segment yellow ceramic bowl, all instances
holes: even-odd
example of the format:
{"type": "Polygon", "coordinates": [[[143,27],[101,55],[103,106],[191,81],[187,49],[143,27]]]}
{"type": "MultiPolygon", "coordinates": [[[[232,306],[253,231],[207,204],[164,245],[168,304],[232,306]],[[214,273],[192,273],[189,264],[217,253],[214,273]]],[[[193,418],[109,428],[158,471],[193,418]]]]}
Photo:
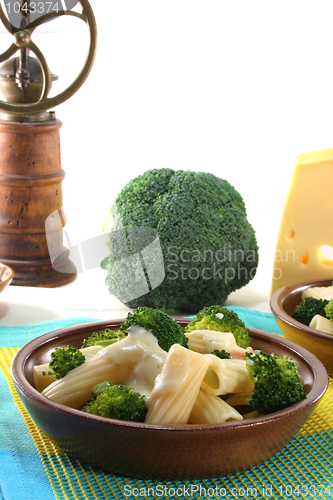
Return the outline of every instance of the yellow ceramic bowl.
{"type": "Polygon", "coordinates": [[[0,264],[0,292],[2,292],[11,282],[14,276],[14,271],[8,266],[1,263],[0,264]]]}
{"type": "Polygon", "coordinates": [[[333,278],[330,279],[304,282],[288,285],[277,290],[271,297],[270,305],[279,326],[285,337],[295,343],[303,347],[315,355],[324,365],[329,373],[333,375],[333,335],[318,331],[293,319],[292,315],[297,305],[301,302],[303,291],[311,287],[317,287],[332,286],[333,278]]]}

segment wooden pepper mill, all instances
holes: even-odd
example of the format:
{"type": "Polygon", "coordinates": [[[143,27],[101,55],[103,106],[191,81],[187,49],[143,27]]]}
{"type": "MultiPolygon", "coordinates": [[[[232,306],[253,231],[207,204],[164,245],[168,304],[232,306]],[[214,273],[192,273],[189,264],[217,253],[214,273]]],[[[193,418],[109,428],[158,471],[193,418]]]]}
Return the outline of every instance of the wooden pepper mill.
{"type": "Polygon", "coordinates": [[[61,166],[61,158],[59,130],[62,124],[56,117],[54,111],[47,111],[52,107],[59,105],[74,94],[86,79],[92,67],[96,51],[97,31],[93,12],[87,0],[81,0],[82,13],[71,10],[61,10],[43,14],[31,21],[30,16],[30,2],[23,0],[21,6],[20,26],[15,27],[7,17],[0,4],[0,18],[5,27],[14,37],[13,44],[0,57],[0,91],[5,100],[0,102],[0,261],[14,269],[15,275],[12,284],[17,285],[48,287],[58,286],[71,282],[77,275],[76,268],[69,258],[69,252],[63,245],[63,232],[64,220],[46,235],[45,224],[49,216],[57,210],[63,215],[62,204],[62,181],[66,175],[61,166]],[[89,50],[83,67],[79,75],[68,88],[53,98],[48,98],[52,83],[57,77],[51,73],[42,52],[31,40],[32,32],[44,22],[51,20],[60,15],[66,15],[81,19],[88,25],[90,38],[89,50]],[[55,269],[49,253],[60,255],[55,269]],[[12,57],[18,51],[18,56],[12,57]],[[31,51],[35,57],[30,56],[31,51]]]}

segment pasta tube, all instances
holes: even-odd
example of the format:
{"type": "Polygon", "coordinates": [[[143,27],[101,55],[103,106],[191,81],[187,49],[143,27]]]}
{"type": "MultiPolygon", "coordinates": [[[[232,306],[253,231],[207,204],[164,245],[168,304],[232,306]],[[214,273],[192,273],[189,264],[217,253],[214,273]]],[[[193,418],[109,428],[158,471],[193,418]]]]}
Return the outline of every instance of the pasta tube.
{"type": "Polygon", "coordinates": [[[210,359],[181,346],[175,343],[170,349],[161,372],[156,378],[154,387],[150,395],[145,402],[148,409],[145,422],[150,424],[179,425],[188,423],[189,417],[195,401],[198,395],[202,381],[210,364],[210,359]]]}
{"type": "MultiPolygon", "coordinates": [[[[45,363],[43,364],[34,366],[33,371],[34,384],[37,391],[41,392],[49,385],[53,382],[57,380],[54,374],[52,374],[52,370],[50,371],[49,363],[45,363]]],[[[85,357],[86,361],[96,355],[98,351],[102,349],[102,346],[95,345],[97,346],[92,346],[80,349],[80,350],[85,357]]]]}
{"type": "MultiPolygon", "coordinates": [[[[250,406],[250,402],[252,398],[253,394],[254,393],[241,393],[239,394],[235,394],[228,397],[227,401],[229,405],[233,407],[246,406],[250,406]]],[[[258,411],[249,409],[251,410],[247,413],[242,413],[243,420],[248,420],[246,419],[254,418],[258,416],[258,411]]]]}
{"type": "Polygon", "coordinates": [[[229,421],[239,421],[243,420],[242,415],[235,409],[226,402],[220,398],[203,390],[200,390],[197,398],[194,404],[188,421],[192,424],[220,424],[229,421]]]}
{"type": "Polygon", "coordinates": [[[95,356],[69,372],[62,378],[55,381],[41,392],[44,396],[56,402],[75,408],[81,408],[92,396],[93,387],[97,384],[106,381],[111,381],[117,384],[125,385],[146,396],[152,391],[156,377],[161,371],[168,353],[160,348],[154,335],[140,327],[133,327],[127,337],[100,350],[95,356]]]}
{"type": "Polygon", "coordinates": [[[254,392],[254,385],[249,375],[246,365],[246,361],[242,359],[221,359],[212,354],[206,354],[205,357],[209,358],[211,362],[201,385],[202,389],[211,394],[218,395],[233,394],[245,392],[254,392]]]}
{"type": "Polygon", "coordinates": [[[259,416],[259,415],[258,411],[254,410],[252,411],[248,412],[250,413],[243,414],[243,420],[245,420],[255,418],[259,416]]]}
{"type": "Polygon", "coordinates": [[[245,358],[246,349],[239,347],[236,342],[234,335],[230,332],[222,332],[210,330],[193,330],[192,332],[186,333],[188,340],[188,348],[196,352],[203,354],[212,352],[215,350],[224,350],[230,353],[232,357],[241,357],[245,358]]]}
{"type": "Polygon", "coordinates": [[[62,378],[55,381],[43,390],[41,394],[51,400],[58,403],[77,409],[86,403],[92,396],[93,387],[97,384],[107,380],[114,381],[117,369],[115,365],[111,363],[108,358],[100,355],[104,348],[97,355],[69,372],[62,378]]]}
{"type": "Polygon", "coordinates": [[[331,300],[333,297],[333,286],[329,286],[325,287],[310,287],[304,290],[302,294],[302,300],[308,297],[313,297],[317,299],[327,300],[331,300]]]}
{"type": "Polygon", "coordinates": [[[326,333],[331,334],[333,335],[333,321],[329,320],[329,319],[317,314],[312,319],[309,325],[310,327],[322,332],[326,333]]]}
{"type": "Polygon", "coordinates": [[[252,398],[253,394],[253,392],[249,392],[247,393],[242,393],[236,394],[229,396],[227,400],[229,405],[234,407],[237,406],[250,406],[250,402],[252,398]]]}

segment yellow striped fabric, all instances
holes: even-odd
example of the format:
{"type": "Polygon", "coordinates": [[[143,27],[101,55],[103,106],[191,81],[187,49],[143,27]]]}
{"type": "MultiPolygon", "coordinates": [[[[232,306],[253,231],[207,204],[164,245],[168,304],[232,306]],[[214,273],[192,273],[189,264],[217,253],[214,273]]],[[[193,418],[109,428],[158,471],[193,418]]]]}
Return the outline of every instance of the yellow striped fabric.
{"type": "MultiPolygon", "coordinates": [[[[243,472],[220,478],[214,478],[203,480],[179,481],[166,481],[151,479],[144,480],[117,476],[111,473],[90,466],[70,457],[55,446],[33,422],[17,394],[10,375],[10,364],[17,348],[0,348],[0,368],[7,381],[10,393],[19,411],[34,442],[38,453],[49,479],[54,496],[58,500],[88,500],[136,498],[167,498],[182,499],[233,498],[237,497],[262,499],[273,498],[281,499],[300,498],[333,498],[333,476],[331,463],[333,459],[333,381],[331,376],[328,390],[315,412],[293,440],[281,451],[263,464],[243,472]]],[[[235,443],[238,447],[242,443],[235,443]]]]}

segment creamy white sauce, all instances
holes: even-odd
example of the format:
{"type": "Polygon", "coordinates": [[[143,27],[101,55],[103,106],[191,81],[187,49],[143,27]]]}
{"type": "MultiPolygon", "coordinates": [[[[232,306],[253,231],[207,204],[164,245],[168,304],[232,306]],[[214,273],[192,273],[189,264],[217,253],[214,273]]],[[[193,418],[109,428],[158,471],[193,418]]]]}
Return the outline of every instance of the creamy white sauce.
{"type": "Polygon", "coordinates": [[[114,383],[125,385],[142,394],[148,396],[152,390],[154,385],[155,379],[162,369],[168,353],[159,347],[156,337],[150,332],[139,326],[136,325],[129,328],[127,337],[99,351],[98,355],[109,359],[116,368],[116,374],[114,383]]]}
{"type": "Polygon", "coordinates": [[[98,345],[94,345],[92,346],[91,346],[79,349],[85,357],[85,361],[92,358],[93,357],[102,349],[103,349],[103,346],[98,345]]]}

